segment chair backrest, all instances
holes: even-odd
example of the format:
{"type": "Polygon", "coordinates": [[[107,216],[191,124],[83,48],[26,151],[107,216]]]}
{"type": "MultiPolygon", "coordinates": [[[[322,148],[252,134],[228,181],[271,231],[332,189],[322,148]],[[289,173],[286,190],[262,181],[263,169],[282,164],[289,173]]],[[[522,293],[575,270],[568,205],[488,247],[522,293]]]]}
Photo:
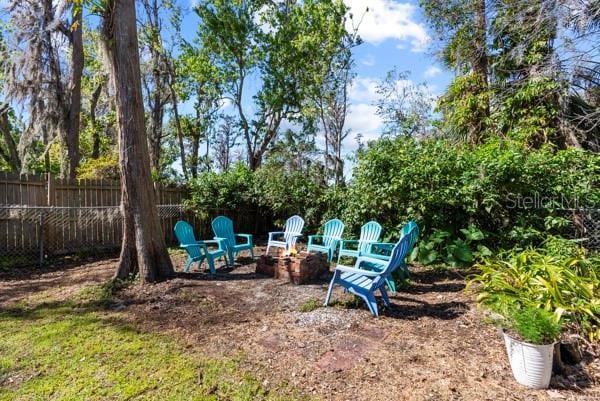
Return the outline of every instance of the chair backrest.
{"type": "Polygon", "coordinates": [[[389,262],[385,269],[381,272],[381,276],[386,277],[388,276],[399,267],[403,265],[406,257],[416,242],[419,231],[418,226],[413,221],[412,223],[405,233],[396,244],[392,250],[389,262]]]}
{"type": "Polygon", "coordinates": [[[284,236],[286,243],[297,237],[293,234],[301,234],[304,225],[304,221],[299,215],[295,215],[287,219],[284,230],[284,236]]]}
{"type": "Polygon", "coordinates": [[[369,251],[369,243],[378,241],[382,232],[382,228],[380,224],[374,221],[370,221],[362,226],[359,241],[358,249],[361,253],[369,251]]]}
{"type": "Polygon", "coordinates": [[[416,227],[417,229],[417,235],[414,235],[410,244],[409,250],[408,252],[410,253],[416,242],[418,237],[418,227],[415,221],[413,220],[410,221],[404,225],[401,231],[401,238],[402,238],[409,233],[416,227]]]}
{"type": "Polygon", "coordinates": [[[212,221],[212,225],[213,231],[216,237],[224,238],[227,246],[235,246],[235,235],[233,229],[233,224],[232,220],[225,216],[218,216],[212,221]]]}
{"type": "Polygon", "coordinates": [[[323,242],[325,246],[330,247],[334,245],[341,239],[345,226],[341,220],[337,219],[333,219],[328,221],[324,224],[323,235],[323,242]]]}
{"type": "MultiPolygon", "coordinates": [[[[193,227],[188,223],[184,221],[178,221],[174,228],[175,234],[177,238],[181,245],[186,245],[193,244],[197,243],[193,230],[193,227]]],[[[186,249],[188,253],[192,258],[196,258],[200,256],[200,247],[190,247],[186,249]]]]}

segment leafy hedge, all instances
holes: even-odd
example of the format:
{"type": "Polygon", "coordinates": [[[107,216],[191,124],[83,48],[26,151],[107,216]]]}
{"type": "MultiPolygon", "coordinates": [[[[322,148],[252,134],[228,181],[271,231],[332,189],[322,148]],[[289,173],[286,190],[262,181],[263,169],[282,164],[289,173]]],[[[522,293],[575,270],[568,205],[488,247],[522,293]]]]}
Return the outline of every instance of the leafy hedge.
{"type": "Polygon", "coordinates": [[[493,141],[474,147],[438,140],[416,140],[402,137],[376,141],[359,154],[348,196],[344,220],[356,226],[369,219],[377,219],[388,231],[397,232],[403,223],[412,218],[417,219],[425,235],[441,228],[456,237],[461,230],[473,224],[488,234],[489,241],[498,247],[540,241],[549,233],[560,234],[567,223],[554,210],[579,206],[600,206],[600,156],[587,152],[574,149],[556,151],[547,146],[539,150],[530,150],[517,143],[508,141],[493,141]]]}
{"type": "MultiPolygon", "coordinates": [[[[326,187],[318,170],[287,172],[279,168],[265,167],[253,172],[240,163],[224,173],[202,173],[193,184],[190,205],[199,210],[206,208],[228,208],[234,210],[260,210],[280,224],[293,213],[305,218],[308,230],[315,230],[327,219],[338,216],[346,223],[348,235],[358,232],[361,225],[373,218],[383,224],[386,238],[395,238],[403,224],[410,219],[416,219],[422,231],[422,238],[435,237],[441,231],[448,233],[442,242],[453,246],[463,237],[465,229],[475,227],[485,233],[485,239],[477,238],[478,244],[505,248],[539,243],[549,234],[563,234],[568,223],[555,210],[579,205],[600,206],[600,156],[575,149],[555,150],[550,147],[530,150],[515,142],[504,140],[491,141],[479,146],[458,145],[445,140],[421,140],[400,137],[379,139],[358,153],[352,179],[347,187],[326,187]]],[[[446,249],[437,249],[441,259],[453,259],[446,249]]],[[[461,241],[454,256],[465,254],[461,241]]],[[[430,251],[427,260],[435,260],[430,251]]]]}
{"type": "Polygon", "coordinates": [[[306,229],[315,230],[327,216],[335,216],[336,204],[335,200],[337,191],[322,184],[315,174],[303,172],[287,172],[269,167],[265,167],[253,172],[243,164],[239,163],[223,173],[209,172],[202,173],[191,183],[191,196],[186,203],[189,207],[199,212],[203,210],[218,208],[242,211],[246,210],[259,211],[267,216],[271,216],[275,225],[282,225],[287,218],[295,214],[300,214],[306,221],[306,229]]]}

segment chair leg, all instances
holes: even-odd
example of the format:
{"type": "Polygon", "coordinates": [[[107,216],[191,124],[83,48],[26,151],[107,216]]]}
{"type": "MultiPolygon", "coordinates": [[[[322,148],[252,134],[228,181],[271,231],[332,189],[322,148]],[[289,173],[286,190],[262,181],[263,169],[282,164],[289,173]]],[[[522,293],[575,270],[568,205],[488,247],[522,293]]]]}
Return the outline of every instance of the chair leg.
{"type": "Polygon", "coordinates": [[[382,298],[386,307],[390,308],[391,306],[390,300],[386,290],[385,291],[385,286],[381,286],[380,289],[380,293],[381,291],[382,298]]]}
{"type": "Polygon", "coordinates": [[[215,273],[216,275],[216,271],[214,263],[214,258],[211,256],[206,257],[210,272],[210,273],[214,275],[215,273]]]}
{"type": "Polygon", "coordinates": [[[385,282],[388,286],[388,287],[393,294],[394,294],[398,291],[396,291],[396,286],[395,282],[393,278],[387,278],[385,281],[385,282]]]}
{"type": "Polygon", "coordinates": [[[326,297],[325,301],[324,306],[328,306],[329,301],[332,294],[332,291],[334,287],[337,277],[338,273],[336,272],[330,283],[326,297]]]}
{"type": "Polygon", "coordinates": [[[229,259],[230,267],[234,267],[235,265],[235,256],[233,251],[228,251],[228,255],[229,259]]]}
{"type": "Polygon", "coordinates": [[[270,248],[270,244],[268,244],[266,250],[265,256],[268,256],[270,248]]]}
{"type": "Polygon", "coordinates": [[[376,300],[373,294],[371,293],[370,293],[362,298],[366,299],[365,300],[369,309],[373,316],[378,317],[378,308],[376,300]]]}
{"type": "Polygon", "coordinates": [[[186,264],[183,271],[188,272],[190,268],[193,263],[193,259],[192,259],[188,257],[187,263],[186,264]]]}
{"type": "Polygon", "coordinates": [[[250,254],[252,259],[256,258],[254,257],[254,253],[253,248],[250,248],[250,254]]]}

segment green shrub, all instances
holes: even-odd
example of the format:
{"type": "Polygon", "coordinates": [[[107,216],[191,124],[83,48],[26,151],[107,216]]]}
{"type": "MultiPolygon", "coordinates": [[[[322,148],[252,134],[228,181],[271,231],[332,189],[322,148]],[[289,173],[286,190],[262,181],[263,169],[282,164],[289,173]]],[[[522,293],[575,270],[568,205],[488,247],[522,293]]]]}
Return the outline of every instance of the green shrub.
{"type": "Polygon", "coordinates": [[[247,210],[255,210],[259,209],[258,198],[254,190],[254,176],[251,170],[242,163],[238,163],[231,168],[222,173],[212,172],[204,172],[198,175],[198,177],[190,183],[191,196],[186,202],[187,205],[201,214],[203,210],[212,209],[227,209],[240,211],[247,210]]]}
{"type": "Polygon", "coordinates": [[[554,314],[557,321],[562,321],[575,324],[592,339],[600,339],[600,260],[586,257],[582,255],[568,256],[552,255],[546,250],[528,249],[522,252],[516,251],[506,252],[475,265],[479,272],[469,278],[467,289],[477,283],[478,302],[504,314],[510,308],[522,308],[526,307],[544,309],[554,314]]]}
{"type": "Polygon", "coordinates": [[[484,234],[478,229],[474,225],[470,225],[468,228],[460,230],[461,238],[452,238],[450,232],[440,230],[436,230],[427,238],[420,241],[415,247],[410,257],[411,260],[415,260],[424,265],[439,264],[443,263],[452,267],[468,266],[477,258],[491,255],[491,251],[485,246],[477,243],[485,239],[484,234]]]}
{"type": "Polygon", "coordinates": [[[99,179],[120,180],[120,175],[118,157],[116,154],[106,156],[102,156],[97,159],[88,158],[84,161],[77,170],[77,178],[82,179],[99,179]]]}
{"type": "Polygon", "coordinates": [[[254,210],[259,211],[266,216],[271,217],[275,225],[282,226],[287,218],[295,214],[302,216],[305,221],[305,231],[315,231],[327,219],[334,217],[339,217],[343,206],[343,189],[325,186],[314,172],[288,171],[268,166],[252,171],[241,162],[224,172],[203,172],[191,184],[191,196],[186,201],[187,206],[199,213],[207,210],[222,209],[235,211],[254,210]]]}
{"type": "Polygon", "coordinates": [[[525,307],[521,309],[513,309],[508,317],[508,329],[517,334],[521,340],[534,344],[548,344],[552,343],[558,339],[562,329],[562,325],[558,322],[553,314],[547,310],[529,307],[525,307]]]}
{"type": "Polygon", "coordinates": [[[404,137],[386,138],[370,143],[366,150],[359,152],[348,192],[344,220],[354,229],[370,219],[376,219],[385,227],[387,236],[395,236],[406,221],[416,218],[425,237],[437,229],[449,232],[452,241],[460,235],[459,229],[473,224],[488,235],[486,244],[507,248],[541,243],[547,234],[564,234],[571,223],[556,213],[554,209],[600,205],[600,155],[575,149],[555,150],[548,146],[534,151],[510,140],[491,140],[479,146],[462,145],[438,139],[417,140],[404,137]]]}

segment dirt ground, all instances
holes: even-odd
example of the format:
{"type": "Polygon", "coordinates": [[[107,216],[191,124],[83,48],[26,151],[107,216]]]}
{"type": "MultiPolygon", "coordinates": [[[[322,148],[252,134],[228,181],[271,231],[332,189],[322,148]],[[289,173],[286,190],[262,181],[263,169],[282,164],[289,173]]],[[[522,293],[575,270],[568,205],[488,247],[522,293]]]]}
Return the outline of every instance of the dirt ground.
{"type": "MultiPolygon", "coordinates": [[[[315,284],[297,286],[255,274],[255,263],[248,259],[239,259],[234,269],[218,269],[217,277],[211,277],[202,270],[178,274],[177,278],[157,285],[127,287],[118,294],[119,299],[110,312],[137,325],[142,329],[171,334],[192,348],[209,356],[242,356],[243,367],[261,379],[263,386],[275,388],[286,382],[302,394],[328,400],[600,400],[600,361],[592,351],[586,353],[584,362],[570,367],[564,374],[554,376],[550,390],[533,391],[518,385],[512,377],[502,340],[495,328],[485,324],[483,314],[464,291],[464,278],[457,272],[441,272],[414,268],[410,286],[390,298],[394,307],[383,311],[383,316],[373,319],[364,305],[351,310],[341,305],[301,313],[300,307],[312,298],[322,304],[328,285],[327,275],[315,284]]],[[[18,302],[45,299],[66,299],[86,285],[105,281],[114,271],[116,258],[57,270],[27,274],[0,275],[0,309],[18,302]]],[[[351,299],[338,288],[333,298],[341,301],[351,299]]],[[[174,265],[180,271],[184,260],[182,255],[174,255],[174,265]]]]}

